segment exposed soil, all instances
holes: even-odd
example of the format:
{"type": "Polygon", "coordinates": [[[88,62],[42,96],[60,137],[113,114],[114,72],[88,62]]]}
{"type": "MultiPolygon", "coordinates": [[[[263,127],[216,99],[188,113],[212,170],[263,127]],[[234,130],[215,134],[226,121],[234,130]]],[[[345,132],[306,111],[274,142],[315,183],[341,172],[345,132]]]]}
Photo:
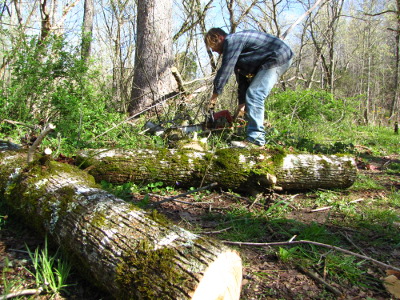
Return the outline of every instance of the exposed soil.
{"type": "MultiPolygon", "coordinates": [[[[378,279],[369,286],[362,288],[346,281],[340,282],[334,280],[315,269],[304,269],[292,262],[284,262],[276,255],[277,248],[264,248],[249,246],[242,246],[237,248],[240,252],[243,259],[244,270],[241,299],[392,299],[379,280],[385,276],[385,270],[375,266],[368,262],[364,263],[365,274],[360,275],[360,280],[363,275],[378,279]],[[325,279],[325,284],[312,277],[311,273],[317,273],[318,278],[325,279]]],[[[211,212],[217,214],[225,214],[229,208],[246,206],[250,210],[264,210],[280,200],[287,201],[292,209],[290,214],[285,217],[307,224],[314,222],[325,225],[335,234],[346,236],[349,242],[349,250],[356,252],[362,251],[370,257],[382,257],[382,252],[389,253],[385,258],[387,263],[400,267],[400,249],[387,249],[367,243],[363,244],[351,245],[352,237],[358,232],[340,223],[340,215],[329,209],[318,211],[311,211],[317,207],[304,207],[301,200],[306,197],[311,198],[313,194],[285,194],[278,195],[274,194],[264,195],[261,201],[254,203],[248,198],[216,191],[206,195],[200,200],[192,196],[187,196],[179,200],[193,203],[167,202],[162,205],[161,212],[180,226],[195,232],[200,232],[216,238],[221,238],[221,231],[217,230],[218,222],[215,218],[204,218],[211,212]]],[[[43,246],[43,240],[18,223],[17,219],[11,214],[0,232],[0,265],[3,270],[3,278],[1,279],[0,294],[4,293],[4,279],[8,282],[19,280],[19,289],[27,289],[36,287],[33,276],[25,269],[31,267],[29,257],[26,251],[27,246],[33,250],[38,246],[43,246]]],[[[385,196],[392,189],[400,189],[400,174],[388,175],[384,171],[386,166],[393,162],[399,162],[399,156],[368,158],[368,163],[359,162],[359,173],[372,178],[385,186],[388,190],[365,190],[358,192],[343,191],[349,198],[355,200],[360,199],[359,206],[368,205],[368,199],[374,199],[385,196]]],[[[60,295],[52,299],[111,299],[111,297],[94,287],[74,272],[70,279],[72,286],[68,288],[68,294],[60,295]]],[[[265,238],[253,242],[265,242],[284,241],[284,237],[278,234],[266,224],[265,229],[265,238]]],[[[35,295],[31,299],[50,299],[49,295],[35,295]]],[[[159,201],[159,197],[152,195],[150,201],[159,201]]],[[[143,196],[135,195],[135,199],[139,200],[143,196]]],[[[227,224],[226,231],[231,230],[227,224]]],[[[377,238],[371,235],[371,239],[377,238]]]]}

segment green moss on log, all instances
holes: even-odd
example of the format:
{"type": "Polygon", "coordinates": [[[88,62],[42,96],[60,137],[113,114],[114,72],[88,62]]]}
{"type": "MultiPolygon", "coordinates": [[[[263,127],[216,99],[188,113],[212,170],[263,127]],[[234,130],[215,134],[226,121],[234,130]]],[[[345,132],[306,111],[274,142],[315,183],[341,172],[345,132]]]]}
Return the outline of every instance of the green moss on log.
{"type": "Polygon", "coordinates": [[[22,215],[26,222],[31,223],[36,231],[40,234],[44,234],[47,228],[51,234],[59,218],[64,216],[70,208],[72,209],[71,203],[75,202],[76,198],[76,194],[73,188],[67,185],[62,187],[51,193],[46,189],[50,179],[62,173],[68,174],[68,178],[74,178],[76,185],[76,181],[81,182],[86,186],[97,187],[93,177],[73,166],[52,161],[47,166],[43,166],[35,162],[22,170],[7,182],[4,191],[4,200],[11,208],[17,211],[24,211],[22,215]]]}
{"type": "Polygon", "coordinates": [[[176,260],[177,250],[165,247],[160,249],[155,249],[154,244],[144,241],[140,241],[134,250],[127,254],[122,259],[116,270],[116,283],[120,286],[121,294],[119,297],[125,299],[160,299],[161,295],[165,299],[173,299],[174,295],[170,293],[172,287],[179,287],[185,281],[192,280],[188,275],[176,267],[176,260]]]}
{"type": "Polygon", "coordinates": [[[212,162],[212,168],[206,172],[209,174],[218,174],[218,183],[223,184],[221,185],[229,184],[235,187],[239,187],[246,179],[249,176],[251,168],[250,166],[241,162],[244,155],[248,155],[247,150],[237,149],[221,149],[216,151],[213,157],[212,162]]]}
{"type": "Polygon", "coordinates": [[[153,209],[147,216],[152,220],[156,222],[162,226],[165,227],[171,226],[172,224],[172,222],[165,217],[165,216],[161,214],[155,209],[153,209]]]}
{"type": "Polygon", "coordinates": [[[82,157],[78,155],[78,160],[82,161],[82,168],[89,168],[91,174],[99,180],[104,180],[114,183],[122,183],[128,181],[146,183],[157,181],[161,181],[168,185],[174,185],[178,182],[181,187],[194,186],[216,182],[223,188],[238,189],[244,188],[252,181],[256,179],[264,184],[271,182],[266,178],[270,175],[275,175],[275,169],[281,165],[285,154],[282,150],[276,149],[269,150],[261,149],[255,149],[251,150],[232,148],[218,150],[214,152],[198,152],[188,149],[179,149],[143,150],[134,155],[130,152],[125,152],[110,153],[99,159],[90,152],[82,157]]]}

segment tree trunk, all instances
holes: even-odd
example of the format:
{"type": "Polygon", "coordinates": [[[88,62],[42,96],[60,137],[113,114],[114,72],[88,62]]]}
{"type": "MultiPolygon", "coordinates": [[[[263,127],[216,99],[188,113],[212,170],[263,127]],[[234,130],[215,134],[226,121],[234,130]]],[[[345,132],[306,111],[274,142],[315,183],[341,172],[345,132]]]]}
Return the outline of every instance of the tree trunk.
{"type": "Polygon", "coordinates": [[[216,241],[196,235],[172,224],[154,211],[148,212],[137,208],[96,187],[93,178],[85,172],[69,165],[53,162],[41,166],[38,162],[26,165],[26,152],[0,152],[0,199],[8,204],[20,217],[41,234],[47,234],[50,238],[71,255],[72,260],[87,278],[117,299],[239,299],[242,273],[240,256],[216,241]]]}
{"type": "Polygon", "coordinates": [[[51,25],[50,8],[49,9],[47,0],[42,0],[44,1],[40,1],[39,8],[40,8],[41,20],[41,26],[40,43],[46,40],[46,39],[49,34],[51,29],[51,25]]]}
{"type": "Polygon", "coordinates": [[[173,64],[172,49],[172,0],[138,0],[137,33],[137,45],[135,55],[135,63],[131,101],[128,109],[131,115],[143,110],[162,100],[176,90],[176,83],[170,70],[173,64]]]}
{"type": "Polygon", "coordinates": [[[395,64],[394,89],[394,93],[392,101],[390,107],[390,119],[397,115],[398,111],[398,102],[400,92],[399,89],[399,83],[400,61],[400,0],[396,0],[396,28],[395,33],[396,31],[395,40],[396,43],[395,48],[395,64]]]}
{"type": "Polygon", "coordinates": [[[215,152],[199,152],[188,150],[165,149],[160,151],[154,150],[139,150],[134,152],[118,150],[96,150],[81,152],[77,157],[78,163],[97,179],[115,183],[131,182],[146,183],[161,181],[171,186],[190,187],[217,182],[221,188],[244,191],[251,193],[264,191],[271,188],[278,187],[284,190],[306,190],[320,188],[330,189],[351,187],[355,180],[358,173],[354,159],[348,156],[320,155],[270,153],[265,150],[256,150],[252,151],[235,149],[221,149],[215,152]]]}
{"type": "Polygon", "coordinates": [[[91,49],[93,32],[93,28],[94,8],[94,0],[85,0],[84,3],[84,16],[83,20],[82,37],[81,53],[81,57],[86,63],[90,57],[91,53],[91,49]]]}

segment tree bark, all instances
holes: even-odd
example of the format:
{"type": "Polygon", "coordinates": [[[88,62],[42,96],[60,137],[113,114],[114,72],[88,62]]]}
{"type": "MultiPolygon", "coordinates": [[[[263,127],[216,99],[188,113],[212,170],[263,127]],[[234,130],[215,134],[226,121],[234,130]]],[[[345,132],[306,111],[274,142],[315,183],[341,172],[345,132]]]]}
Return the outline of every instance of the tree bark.
{"type": "Polygon", "coordinates": [[[161,151],[153,150],[124,151],[120,150],[91,150],[78,153],[77,162],[98,180],[103,180],[115,183],[133,182],[146,183],[161,181],[171,186],[190,187],[217,182],[221,188],[244,191],[251,193],[258,192],[277,187],[287,190],[306,190],[320,188],[329,189],[350,187],[355,181],[357,174],[355,160],[348,156],[297,154],[285,154],[278,151],[272,153],[265,150],[251,150],[228,149],[219,149],[215,152],[198,152],[191,150],[166,149],[161,151]]]}
{"type": "Polygon", "coordinates": [[[173,93],[176,89],[176,84],[170,69],[173,63],[172,46],[172,0],[154,1],[156,0],[138,0],[137,31],[137,45],[135,53],[135,65],[133,79],[133,85],[131,95],[131,101],[128,109],[131,116],[143,110],[173,93]]]}
{"type": "Polygon", "coordinates": [[[0,199],[5,202],[28,224],[41,234],[45,234],[71,255],[72,260],[87,278],[118,299],[239,299],[242,273],[240,256],[217,241],[196,235],[172,224],[154,211],[148,212],[140,209],[98,188],[91,176],[73,166],[52,162],[40,166],[39,161],[26,165],[26,152],[1,152],[6,147],[0,147],[0,199]]]}

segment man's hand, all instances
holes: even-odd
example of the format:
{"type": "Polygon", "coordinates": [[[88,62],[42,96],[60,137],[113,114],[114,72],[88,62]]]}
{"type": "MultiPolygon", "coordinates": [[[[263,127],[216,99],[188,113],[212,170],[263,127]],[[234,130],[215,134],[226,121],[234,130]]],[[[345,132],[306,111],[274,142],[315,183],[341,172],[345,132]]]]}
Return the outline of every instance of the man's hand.
{"type": "Polygon", "coordinates": [[[245,104],[239,104],[237,108],[233,117],[233,119],[235,122],[237,118],[243,118],[245,113],[245,104]]]}
{"type": "Polygon", "coordinates": [[[211,97],[207,106],[207,111],[214,110],[214,108],[215,108],[218,96],[218,94],[214,93],[213,94],[211,97]]]}

